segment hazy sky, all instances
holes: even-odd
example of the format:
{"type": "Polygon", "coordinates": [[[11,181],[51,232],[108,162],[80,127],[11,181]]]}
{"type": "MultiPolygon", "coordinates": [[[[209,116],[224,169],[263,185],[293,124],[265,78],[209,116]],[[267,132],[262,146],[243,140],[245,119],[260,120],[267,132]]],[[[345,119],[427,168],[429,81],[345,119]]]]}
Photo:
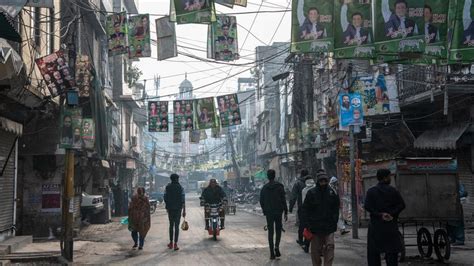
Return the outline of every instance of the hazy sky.
{"type": "MultiPolygon", "coordinates": [[[[142,79],[151,79],[146,82],[148,93],[154,95],[153,76],[161,75],[161,90],[158,95],[165,95],[176,93],[179,85],[184,78],[184,74],[188,72],[188,78],[195,88],[208,84],[212,84],[193,93],[198,97],[212,97],[237,91],[237,77],[250,77],[250,72],[244,70],[256,65],[234,66],[204,62],[184,56],[180,56],[163,61],[150,58],[143,58],[135,64],[143,71],[142,79]],[[215,82],[228,76],[243,71],[245,72],[229,79],[225,82],[215,82]],[[207,70],[208,71],[197,73],[192,72],[207,70]]],[[[280,13],[236,14],[238,26],[238,41],[241,58],[233,63],[241,64],[255,61],[255,46],[269,45],[274,42],[289,41],[291,29],[291,12],[281,12],[280,13]],[[259,40],[247,32],[255,17],[256,19],[251,31],[259,40]],[[276,29],[282,19],[281,25],[276,29]]],[[[185,24],[176,26],[178,45],[191,47],[195,49],[206,50],[207,24],[185,24]]],[[[169,14],[170,0],[138,0],[138,8],[140,13],[151,13],[151,38],[156,40],[156,32],[155,21],[158,17],[153,14],[169,14]]],[[[249,0],[247,7],[236,6],[232,9],[216,4],[217,14],[222,14],[241,12],[258,11],[261,2],[257,0],[249,0]]],[[[291,7],[290,0],[268,0],[263,2],[260,11],[283,10],[291,7]]],[[[190,53],[206,59],[206,53],[199,51],[178,47],[178,51],[190,53]]],[[[156,58],[156,46],[152,45],[152,57],[156,58]]]]}

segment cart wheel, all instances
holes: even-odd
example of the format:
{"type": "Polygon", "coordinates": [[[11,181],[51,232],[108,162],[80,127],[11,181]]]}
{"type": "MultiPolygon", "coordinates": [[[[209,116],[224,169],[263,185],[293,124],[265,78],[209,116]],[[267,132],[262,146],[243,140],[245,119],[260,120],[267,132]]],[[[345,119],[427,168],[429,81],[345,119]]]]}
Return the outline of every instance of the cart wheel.
{"type": "Polygon", "coordinates": [[[434,247],[435,253],[439,261],[443,262],[450,259],[450,243],[449,238],[447,232],[443,229],[437,229],[434,234],[434,247]]]}
{"type": "Polygon", "coordinates": [[[417,235],[417,244],[420,255],[427,258],[431,257],[433,249],[433,245],[432,238],[430,232],[425,228],[423,227],[418,230],[417,235]]]}
{"type": "Polygon", "coordinates": [[[398,255],[398,261],[400,262],[404,262],[406,257],[406,248],[403,234],[400,232],[399,231],[399,236],[401,240],[402,248],[402,249],[398,255]]]}

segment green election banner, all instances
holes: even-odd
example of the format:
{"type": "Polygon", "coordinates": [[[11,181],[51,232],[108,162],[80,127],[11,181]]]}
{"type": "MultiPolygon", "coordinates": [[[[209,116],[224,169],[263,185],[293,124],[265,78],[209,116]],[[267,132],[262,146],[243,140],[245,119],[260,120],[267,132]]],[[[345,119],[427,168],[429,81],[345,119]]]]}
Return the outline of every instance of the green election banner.
{"type": "Polygon", "coordinates": [[[356,0],[337,0],[334,9],[334,16],[335,30],[334,35],[335,57],[338,58],[375,58],[375,47],[373,42],[371,4],[371,0],[360,1],[356,0]]]}
{"type": "Polygon", "coordinates": [[[176,20],[178,24],[186,24],[191,23],[204,24],[208,24],[212,22],[216,21],[215,9],[214,5],[214,1],[206,0],[170,0],[174,1],[174,5],[176,16],[176,20]]]}
{"type": "Polygon", "coordinates": [[[213,97],[208,97],[210,98],[204,98],[196,100],[195,101],[195,105],[197,109],[196,115],[198,116],[197,123],[197,128],[203,130],[201,129],[206,129],[213,128],[217,127],[217,123],[215,106],[213,97]]]}
{"type": "Polygon", "coordinates": [[[425,0],[375,0],[374,11],[374,29],[376,52],[382,54],[417,53],[423,53],[425,49],[424,30],[424,8],[425,0]]]}
{"type": "Polygon", "coordinates": [[[333,20],[334,2],[325,0],[293,0],[292,5],[292,13],[291,52],[298,53],[307,53],[311,52],[318,53],[325,53],[333,51],[334,43],[333,20]]]}
{"type": "Polygon", "coordinates": [[[128,40],[127,39],[127,16],[126,12],[122,12],[107,16],[106,21],[106,27],[108,39],[108,46],[109,56],[119,55],[127,53],[128,40]]]}
{"type": "Polygon", "coordinates": [[[150,38],[149,17],[148,13],[143,15],[130,16],[128,23],[129,57],[132,59],[142,57],[150,57],[151,55],[150,38]]]}
{"type": "Polygon", "coordinates": [[[452,38],[450,41],[449,62],[471,62],[474,58],[474,25],[473,18],[474,8],[471,0],[458,0],[456,1],[450,1],[449,16],[449,29],[452,33],[452,38]]]}
{"type": "Polygon", "coordinates": [[[432,63],[436,63],[436,59],[447,59],[447,49],[446,45],[447,41],[448,25],[448,19],[449,1],[445,0],[425,0],[424,15],[425,50],[423,57],[427,59],[431,59],[432,63]]]}

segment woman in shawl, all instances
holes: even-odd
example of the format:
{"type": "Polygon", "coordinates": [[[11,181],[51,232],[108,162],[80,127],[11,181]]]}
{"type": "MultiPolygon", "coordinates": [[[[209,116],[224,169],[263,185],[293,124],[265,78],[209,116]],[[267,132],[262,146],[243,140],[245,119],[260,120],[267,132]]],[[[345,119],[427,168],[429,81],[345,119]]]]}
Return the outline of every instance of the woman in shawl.
{"type": "Polygon", "coordinates": [[[142,187],[138,187],[135,195],[133,196],[129,206],[128,215],[129,213],[129,225],[134,243],[133,249],[137,248],[137,243],[139,244],[137,249],[141,250],[143,249],[144,242],[146,235],[150,228],[150,206],[148,198],[145,195],[145,189],[142,187]]]}

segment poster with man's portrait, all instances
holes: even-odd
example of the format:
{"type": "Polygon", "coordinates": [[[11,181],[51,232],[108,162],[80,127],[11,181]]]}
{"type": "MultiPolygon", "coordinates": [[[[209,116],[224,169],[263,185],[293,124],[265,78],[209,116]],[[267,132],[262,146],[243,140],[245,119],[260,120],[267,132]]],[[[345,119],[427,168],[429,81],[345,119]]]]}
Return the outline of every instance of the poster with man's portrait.
{"type": "Polygon", "coordinates": [[[173,123],[175,132],[186,131],[190,131],[194,130],[194,100],[178,100],[174,101],[173,100],[174,121],[173,123]]]}
{"type": "Polygon", "coordinates": [[[298,53],[325,53],[333,51],[334,43],[333,21],[334,5],[334,1],[320,0],[293,0],[292,7],[292,13],[291,52],[298,53]]]}
{"type": "Polygon", "coordinates": [[[228,94],[230,95],[219,96],[217,97],[219,113],[220,115],[221,127],[227,127],[235,125],[239,125],[243,122],[241,120],[239,104],[237,94],[228,94]]]}
{"type": "Polygon", "coordinates": [[[78,93],[79,97],[89,97],[90,95],[90,90],[92,78],[91,71],[91,66],[89,56],[85,55],[78,55],[76,59],[76,86],[78,89],[78,93]]]}
{"type": "Polygon", "coordinates": [[[68,149],[72,148],[77,149],[81,149],[82,147],[81,133],[82,121],[82,109],[78,108],[69,107],[65,107],[61,112],[60,131],[60,140],[59,144],[60,148],[64,148],[68,149]],[[80,145],[76,146],[74,145],[76,141],[79,141],[80,145]],[[77,139],[77,133],[80,138],[77,139]]]}
{"type": "Polygon", "coordinates": [[[208,24],[216,20],[214,1],[206,0],[170,0],[174,1],[174,5],[176,16],[176,22],[179,24],[195,23],[202,24],[208,24]]]}
{"type": "Polygon", "coordinates": [[[425,49],[425,37],[424,10],[425,0],[375,0],[374,21],[374,34],[376,45],[376,52],[381,54],[396,55],[400,53],[423,53],[425,49]]]}
{"type": "Polygon", "coordinates": [[[208,97],[210,98],[206,98],[198,99],[195,101],[197,113],[197,127],[199,130],[213,128],[217,126],[216,114],[215,110],[214,99],[213,97],[208,97]]]}
{"type": "Polygon", "coordinates": [[[361,76],[356,78],[353,86],[353,90],[361,95],[362,99],[364,116],[368,116],[399,113],[400,111],[398,99],[398,91],[396,85],[395,76],[387,76],[380,74],[375,78],[372,76],[361,76]]]}
{"type": "Polygon", "coordinates": [[[35,61],[40,71],[47,86],[51,96],[54,97],[59,95],[63,93],[67,90],[72,89],[76,85],[74,77],[72,72],[68,65],[64,55],[64,51],[61,50],[46,56],[36,59],[35,61]]]}
{"type": "Polygon", "coordinates": [[[95,139],[95,127],[94,120],[91,118],[83,118],[82,121],[82,128],[81,135],[84,149],[94,149],[95,139]]]}
{"type": "Polygon", "coordinates": [[[168,132],[169,130],[168,106],[168,101],[149,101],[148,104],[148,116],[149,132],[168,132]]]}
{"type": "Polygon", "coordinates": [[[119,55],[122,54],[126,54],[128,49],[127,22],[127,16],[126,12],[117,13],[112,15],[107,16],[106,27],[108,39],[108,46],[109,56],[119,55]]]}
{"type": "Polygon", "coordinates": [[[128,33],[129,49],[128,47],[129,58],[133,59],[143,57],[151,57],[150,34],[150,29],[149,14],[141,14],[139,15],[129,17],[128,26],[128,33]]]}
{"type": "Polygon", "coordinates": [[[334,20],[335,34],[334,38],[335,52],[335,58],[371,58],[375,57],[375,48],[373,40],[372,27],[371,1],[367,1],[363,2],[358,0],[339,0],[335,2],[334,13],[334,20]]]}
{"type": "Polygon", "coordinates": [[[207,35],[211,38],[210,47],[208,45],[208,55],[210,54],[213,59],[221,61],[231,61],[238,60],[239,56],[237,34],[237,24],[235,16],[226,16],[218,15],[216,22],[214,22],[208,27],[211,32],[207,35]]]}
{"type": "Polygon", "coordinates": [[[449,54],[450,56],[449,60],[452,62],[460,62],[471,63],[474,58],[474,24],[473,20],[474,16],[474,8],[472,0],[460,0],[456,1],[450,1],[449,12],[449,37],[448,41],[451,45],[449,54]]]}
{"type": "Polygon", "coordinates": [[[340,128],[344,129],[352,125],[355,126],[359,126],[363,125],[364,120],[364,116],[362,98],[359,93],[340,93],[339,96],[339,108],[340,106],[339,118],[340,128]]]}

